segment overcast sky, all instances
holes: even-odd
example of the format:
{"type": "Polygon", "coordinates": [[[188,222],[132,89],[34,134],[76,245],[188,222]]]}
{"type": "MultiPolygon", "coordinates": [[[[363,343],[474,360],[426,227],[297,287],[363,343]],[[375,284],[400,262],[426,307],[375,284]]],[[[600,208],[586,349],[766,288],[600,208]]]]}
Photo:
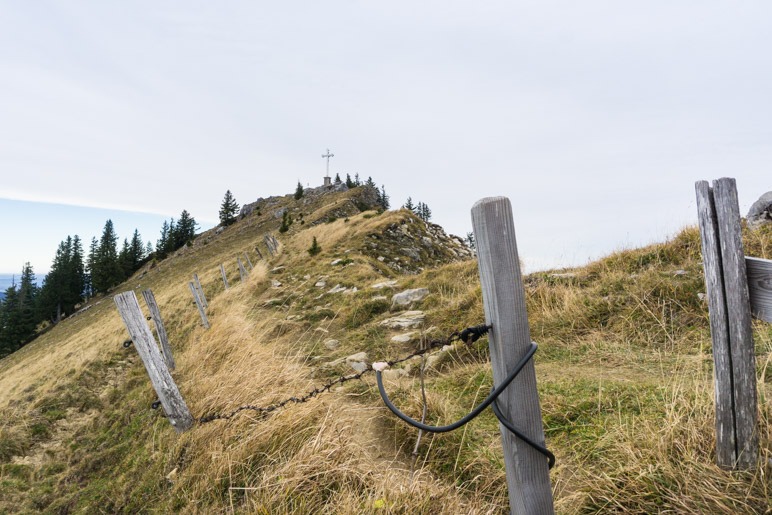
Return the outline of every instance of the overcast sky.
{"type": "Polygon", "coordinates": [[[330,174],[370,176],[385,187],[395,208],[409,196],[430,206],[434,221],[458,236],[471,230],[470,209],[479,198],[505,194],[513,203],[519,250],[528,270],[584,263],[615,250],[663,240],[696,221],[694,181],[725,176],[737,177],[742,214],[763,193],[772,189],[772,65],[772,4],[767,2],[663,1],[352,2],[55,1],[0,2],[0,272],[18,272],[26,260],[45,273],[60,240],[77,233],[88,242],[112,215],[122,240],[137,226],[145,239],[157,240],[162,221],[186,209],[205,226],[213,225],[226,188],[243,204],[259,197],[293,192],[297,182],[319,186],[325,171],[322,153],[331,148],[330,174]],[[61,204],[111,210],[64,209],[61,204]],[[116,210],[152,213],[150,218],[116,210]]]}

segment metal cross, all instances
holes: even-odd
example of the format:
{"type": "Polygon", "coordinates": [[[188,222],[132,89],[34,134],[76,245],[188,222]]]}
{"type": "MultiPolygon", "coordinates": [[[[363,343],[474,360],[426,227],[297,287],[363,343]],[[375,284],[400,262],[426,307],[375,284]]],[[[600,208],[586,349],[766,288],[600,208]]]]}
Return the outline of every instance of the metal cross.
{"type": "Polygon", "coordinates": [[[327,160],[327,175],[325,176],[329,177],[329,158],[334,157],[334,154],[330,153],[329,147],[326,154],[321,156],[322,158],[326,158],[327,160]]]}

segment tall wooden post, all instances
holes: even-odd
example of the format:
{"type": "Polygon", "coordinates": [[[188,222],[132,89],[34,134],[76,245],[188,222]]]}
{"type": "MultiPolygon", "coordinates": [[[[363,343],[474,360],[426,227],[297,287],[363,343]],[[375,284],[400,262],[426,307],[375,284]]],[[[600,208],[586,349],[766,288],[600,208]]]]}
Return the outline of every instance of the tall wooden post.
{"type": "Polygon", "coordinates": [[[200,282],[198,276],[194,273],[193,278],[194,276],[194,283],[198,293],[200,299],[203,306],[206,308],[208,307],[208,303],[204,293],[200,282]]]}
{"type": "Polygon", "coordinates": [[[220,269],[224,285],[224,288],[227,290],[229,287],[225,270],[223,264],[221,264],[220,267],[220,269]]]}
{"type": "Polygon", "coordinates": [[[175,364],[169,342],[167,333],[161,317],[160,311],[157,304],[152,290],[148,289],[141,292],[149,309],[152,318],[154,322],[161,347],[162,354],[169,370],[175,370],[175,364]]]}
{"type": "MultiPolygon", "coordinates": [[[[472,207],[472,220],[478,254],[478,260],[486,321],[493,328],[489,334],[489,343],[494,382],[500,385],[531,345],[531,340],[526,310],[525,295],[520,269],[511,204],[505,196],[481,199],[472,207]]],[[[520,515],[553,514],[554,510],[548,463],[544,456],[516,437],[500,424],[511,512],[520,515]]],[[[545,440],[536,384],[535,368],[531,360],[499,398],[498,403],[504,416],[535,441],[544,444],[545,440]]]]}
{"type": "Polygon", "coordinates": [[[193,296],[199,312],[202,322],[203,326],[208,330],[210,326],[206,315],[205,310],[200,299],[199,298],[198,293],[195,286],[194,286],[193,282],[189,282],[189,287],[193,296]]]}
{"type": "Polygon", "coordinates": [[[251,270],[254,268],[248,255],[245,251],[243,254],[250,269],[251,270]]]}
{"type": "Polygon", "coordinates": [[[161,356],[151,331],[141,310],[136,296],[133,290],[114,296],[114,301],[127,328],[135,347],[143,362],[157,396],[171,423],[177,432],[182,432],[190,428],[193,424],[193,419],[186,404],[161,356]]]}
{"type": "Polygon", "coordinates": [[[245,282],[247,275],[248,275],[246,271],[240,258],[237,258],[237,261],[240,275],[240,279],[242,283],[245,282]]]}
{"type": "Polygon", "coordinates": [[[758,459],[757,405],[754,347],[752,333],[748,280],[741,237],[740,215],[735,179],[723,178],[713,182],[713,189],[703,180],[695,184],[709,307],[715,371],[717,463],[720,467],[747,469],[755,466],[758,459]]]}
{"type": "Polygon", "coordinates": [[[256,245],[254,249],[256,253],[257,254],[259,259],[264,259],[262,254],[257,245],[256,245]]]}

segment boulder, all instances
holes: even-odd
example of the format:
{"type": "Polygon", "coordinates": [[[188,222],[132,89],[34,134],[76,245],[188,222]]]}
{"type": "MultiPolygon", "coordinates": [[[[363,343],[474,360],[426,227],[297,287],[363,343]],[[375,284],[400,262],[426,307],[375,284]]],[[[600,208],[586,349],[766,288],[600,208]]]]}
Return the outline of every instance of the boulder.
{"type": "Polygon", "coordinates": [[[397,281],[395,280],[388,280],[390,281],[386,281],[378,283],[377,283],[371,286],[371,288],[375,289],[392,288],[397,285],[397,281]]]}
{"type": "Polygon", "coordinates": [[[407,332],[409,333],[405,333],[393,336],[391,339],[392,342],[397,343],[405,343],[409,342],[414,339],[413,338],[415,334],[415,332],[407,332]]]}
{"type": "Polygon", "coordinates": [[[757,229],[763,225],[772,223],[772,190],[762,195],[750,208],[746,218],[750,229],[757,229]]]}
{"type": "Polygon", "coordinates": [[[425,298],[429,294],[429,290],[426,288],[419,288],[415,289],[410,289],[393,295],[392,300],[392,306],[408,306],[414,303],[419,302],[425,298]]]}
{"type": "Polygon", "coordinates": [[[337,340],[333,339],[329,339],[324,342],[324,346],[328,349],[331,350],[335,350],[340,346],[340,342],[337,340]]]}
{"type": "Polygon", "coordinates": [[[364,352],[360,352],[346,357],[345,360],[346,364],[356,371],[359,372],[363,372],[369,368],[369,365],[367,361],[367,354],[364,352]]]}

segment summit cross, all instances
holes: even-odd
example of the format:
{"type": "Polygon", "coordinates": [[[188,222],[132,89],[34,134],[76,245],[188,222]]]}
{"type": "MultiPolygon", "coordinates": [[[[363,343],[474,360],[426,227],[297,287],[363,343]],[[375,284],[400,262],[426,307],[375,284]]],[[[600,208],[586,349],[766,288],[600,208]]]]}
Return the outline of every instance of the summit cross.
{"type": "Polygon", "coordinates": [[[329,158],[334,157],[334,153],[333,155],[328,148],[326,154],[321,156],[322,158],[326,158],[327,160],[327,165],[326,172],[327,172],[326,176],[329,177],[329,158]]]}

